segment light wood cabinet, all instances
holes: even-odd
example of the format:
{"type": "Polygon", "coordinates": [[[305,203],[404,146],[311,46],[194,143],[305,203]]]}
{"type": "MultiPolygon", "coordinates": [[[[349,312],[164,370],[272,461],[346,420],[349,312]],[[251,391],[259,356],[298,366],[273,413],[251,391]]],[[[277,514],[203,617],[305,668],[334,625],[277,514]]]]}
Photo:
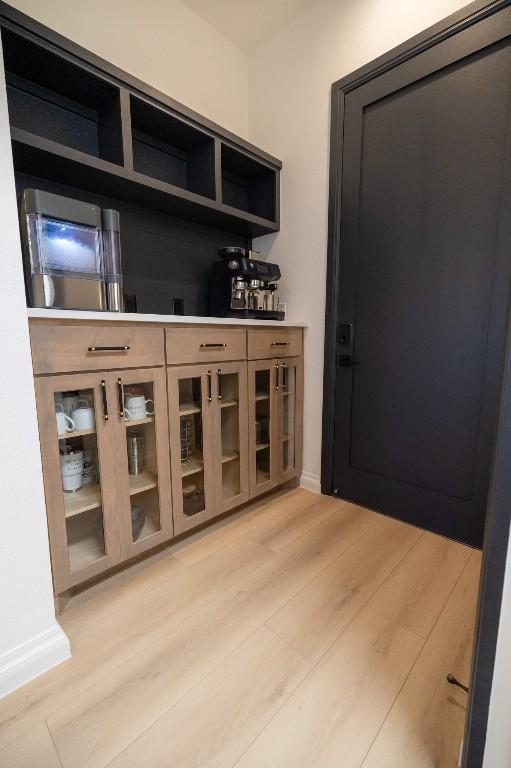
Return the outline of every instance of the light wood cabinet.
{"type": "Polygon", "coordinates": [[[278,328],[155,327],[143,328],[112,324],[43,323],[30,323],[42,460],[55,592],[57,596],[162,543],[199,526],[292,479],[301,473],[303,388],[302,329],[278,328]],[[56,410],[65,411],[72,420],[76,407],[86,408],[85,425],[62,417],[58,434],[56,410]]]}
{"type": "Polygon", "coordinates": [[[55,592],[60,593],[99,574],[115,565],[172,537],[172,517],[170,485],[167,404],[164,368],[154,368],[42,377],[35,380],[43,471],[55,592]],[[130,393],[143,395],[147,401],[147,417],[130,419],[124,405],[130,393]],[[94,418],[86,429],[73,429],[72,404],[91,409],[94,418]],[[56,409],[65,408],[71,414],[65,434],[57,434],[56,409]],[[134,433],[142,459],[135,471],[129,456],[128,441],[134,433]]]}
{"type": "Polygon", "coordinates": [[[182,533],[247,501],[249,497],[248,471],[247,406],[247,374],[245,361],[187,366],[168,369],[169,412],[175,533],[182,533]]]}
{"type": "Polygon", "coordinates": [[[292,357],[249,361],[248,366],[249,462],[250,496],[254,497],[271,490],[278,485],[299,476],[301,472],[302,437],[303,381],[303,361],[301,357],[292,357]]]}

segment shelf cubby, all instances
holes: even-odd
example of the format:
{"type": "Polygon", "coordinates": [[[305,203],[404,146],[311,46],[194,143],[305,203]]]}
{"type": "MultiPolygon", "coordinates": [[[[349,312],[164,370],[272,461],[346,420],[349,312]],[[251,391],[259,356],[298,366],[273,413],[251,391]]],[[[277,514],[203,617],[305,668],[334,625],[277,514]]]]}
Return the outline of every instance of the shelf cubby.
{"type": "Polygon", "coordinates": [[[70,62],[44,47],[35,44],[24,37],[4,28],[2,34],[9,114],[11,126],[115,164],[122,165],[123,161],[120,96],[119,88],[70,62]]]}
{"type": "Polygon", "coordinates": [[[134,170],[145,175],[211,199],[215,198],[214,141],[212,137],[170,114],[131,95],[130,104],[132,131],[134,170]]]}
{"type": "Polygon", "coordinates": [[[270,221],[276,221],[276,171],[246,154],[226,144],[222,144],[221,153],[222,202],[229,206],[270,221]]]}

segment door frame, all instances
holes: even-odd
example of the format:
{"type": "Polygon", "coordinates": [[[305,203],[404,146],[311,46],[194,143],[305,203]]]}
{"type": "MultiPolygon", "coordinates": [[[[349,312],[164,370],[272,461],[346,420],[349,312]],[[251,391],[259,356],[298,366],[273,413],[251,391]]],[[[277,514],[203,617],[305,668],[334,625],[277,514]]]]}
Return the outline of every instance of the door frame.
{"type": "MultiPolygon", "coordinates": [[[[337,369],[336,356],[340,263],[340,222],[343,146],[344,104],[347,93],[472,26],[505,10],[511,4],[511,0],[476,0],[460,10],[333,84],[331,91],[331,109],[327,265],[325,327],[321,482],[322,494],[335,495],[333,480],[335,433],[334,421],[337,369]]],[[[462,768],[480,768],[483,761],[488,717],[510,527],[511,483],[511,348],[511,328],[508,335],[497,433],[495,437],[491,484],[488,499],[472,667],[462,763],[462,768]]]]}

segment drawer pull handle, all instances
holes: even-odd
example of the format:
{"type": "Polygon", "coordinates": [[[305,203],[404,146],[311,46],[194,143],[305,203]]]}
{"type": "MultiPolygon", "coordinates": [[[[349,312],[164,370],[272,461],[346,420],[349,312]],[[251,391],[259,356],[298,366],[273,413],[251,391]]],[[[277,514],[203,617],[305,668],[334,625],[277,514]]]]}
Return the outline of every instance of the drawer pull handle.
{"type": "Polygon", "coordinates": [[[119,416],[124,419],[124,391],[122,381],[120,377],[117,380],[118,396],[119,412],[119,416]]]}
{"type": "Polygon", "coordinates": [[[102,396],[103,412],[104,422],[108,421],[109,416],[108,412],[108,408],[106,390],[106,381],[101,379],[101,390],[102,396]]]}
{"type": "Polygon", "coordinates": [[[207,371],[208,385],[208,398],[207,398],[209,402],[212,402],[212,384],[211,371],[209,370],[207,371]]]}
{"type": "Polygon", "coordinates": [[[280,378],[279,374],[280,368],[278,364],[273,365],[275,372],[275,379],[276,383],[275,386],[275,390],[279,391],[280,378]]]}
{"type": "Polygon", "coordinates": [[[116,351],[130,351],[130,345],[123,345],[121,346],[88,346],[88,352],[95,352],[116,351]]]}
{"type": "Polygon", "coordinates": [[[227,345],[226,343],[201,343],[200,346],[201,349],[224,349],[228,346],[227,345]]]}
{"type": "Polygon", "coordinates": [[[288,341],[273,341],[272,343],[271,341],[271,346],[288,346],[290,342],[288,341]]]}

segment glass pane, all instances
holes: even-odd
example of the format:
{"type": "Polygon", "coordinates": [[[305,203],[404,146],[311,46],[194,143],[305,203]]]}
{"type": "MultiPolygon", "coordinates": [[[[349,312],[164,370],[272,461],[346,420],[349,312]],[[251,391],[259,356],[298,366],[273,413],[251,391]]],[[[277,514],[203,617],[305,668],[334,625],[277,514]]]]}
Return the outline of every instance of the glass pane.
{"type": "Polygon", "coordinates": [[[223,498],[227,500],[239,495],[241,491],[240,480],[240,455],[239,448],[240,444],[239,423],[239,373],[223,374],[219,373],[219,391],[221,395],[221,433],[223,498]]]}
{"type": "Polygon", "coordinates": [[[259,485],[269,481],[271,478],[271,455],[270,434],[271,412],[271,369],[266,369],[255,372],[255,409],[256,471],[256,484],[259,485]]]}
{"type": "Polygon", "coordinates": [[[295,394],[296,368],[284,366],[282,374],[284,383],[283,392],[283,444],[282,448],[283,452],[283,472],[290,471],[295,468],[295,394]]]}
{"type": "Polygon", "coordinates": [[[205,486],[202,448],[203,444],[202,403],[202,382],[200,377],[180,379],[179,384],[180,435],[181,455],[183,510],[185,515],[192,516],[205,510],[205,486]]]}
{"type": "Polygon", "coordinates": [[[154,388],[152,382],[132,384],[128,382],[123,385],[124,401],[124,413],[126,432],[126,445],[128,465],[129,495],[130,493],[131,534],[133,543],[161,530],[158,478],[157,449],[155,425],[155,416],[154,388]]]}
{"type": "Polygon", "coordinates": [[[96,404],[93,389],[54,392],[54,400],[56,419],[56,438],[59,443],[59,454],[67,537],[70,570],[75,571],[106,555],[103,526],[103,515],[96,428],[96,404]]]}

